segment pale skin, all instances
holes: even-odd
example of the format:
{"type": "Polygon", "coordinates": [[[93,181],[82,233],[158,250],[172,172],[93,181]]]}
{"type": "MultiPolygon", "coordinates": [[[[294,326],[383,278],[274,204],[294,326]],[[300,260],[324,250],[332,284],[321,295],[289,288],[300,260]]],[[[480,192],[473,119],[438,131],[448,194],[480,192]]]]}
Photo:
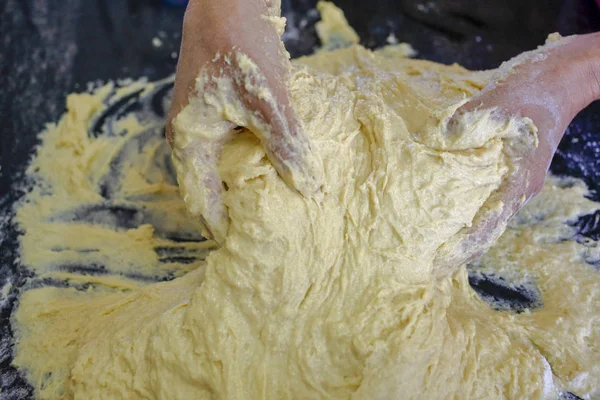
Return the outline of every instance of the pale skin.
{"type": "MultiPolygon", "coordinates": [[[[215,56],[230,54],[234,49],[248,55],[259,67],[278,105],[274,107],[239,88],[239,95],[245,105],[273,128],[268,138],[254,131],[261,141],[271,162],[289,186],[306,196],[311,196],[320,191],[320,175],[306,164],[306,154],[301,150],[310,140],[304,132],[292,107],[286,84],[290,60],[282,46],[275,28],[263,16],[271,14],[274,0],[190,0],[184,20],[180,60],[178,64],[172,104],[167,125],[167,138],[172,144],[173,136],[171,121],[188,104],[188,97],[194,93],[195,78],[201,70],[229,74],[237,74],[235,65],[224,66],[221,58],[215,62],[215,56]],[[289,164],[304,176],[299,180],[289,179],[289,164]]],[[[567,127],[577,113],[595,100],[600,99],[600,32],[561,39],[559,44],[548,48],[543,59],[532,58],[519,63],[505,79],[486,88],[458,110],[458,114],[474,110],[497,109],[501,115],[530,118],[538,129],[539,146],[522,159],[519,175],[503,184],[500,198],[506,205],[495,220],[487,220],[471,228],[462,246],[464,250],[460,259],[444,260],[439,262],[467,262],[479,256],[495,239],[493,228],[511,218],[529,199],[537,194],[543,185],[550,162],[567,127]]],[[[214,185],[214,195],[219,197],[221,188],[214,185]]]]}

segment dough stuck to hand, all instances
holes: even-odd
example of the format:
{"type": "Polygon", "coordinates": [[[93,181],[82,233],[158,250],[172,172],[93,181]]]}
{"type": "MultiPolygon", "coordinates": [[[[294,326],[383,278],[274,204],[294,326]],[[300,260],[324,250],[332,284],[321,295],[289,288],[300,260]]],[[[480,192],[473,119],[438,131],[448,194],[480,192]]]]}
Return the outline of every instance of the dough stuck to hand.
{"type": "MultiPolygon", "coordinates": [[[[437,251],[467,228],[513,167],[505,150],[510,139],[535,146],[535,129],[516,129],[523,120],[500,125],[483,112],[469,130],[449,133],[445,126],[456,109],[484,87],[493,74],[405,58],[392,51],[371,51],[355,45],[298,59],[293,64],[290,86],[294,107],[325,169],[323,199],[306,198],[288,187],[270,164],[258,139],[246,130],[234,136],[220,152],[219,172],[227,188],[223,196],[230,220],[224,244],[201,261],[185,264],[180,254],[201,258],[212,243],[191,241],[200,224],[187,217],[170,173],[161,136],[150,129],[161,121],[119,120],[125,134],[89,137],[87,131],[109,90],[69,96],[69,113],[45,134],[43,144],[30,170],[41,182],[18,209],[17,220],[25,232],[21,240],[23,263],[43,277],[70,282],[76,288],[45,286],[23,292],[13,323],[18,339],[14,364],[24,369],[39,398],[132,399],[536,399],[557,398],[563,387],[589,399],[600,394],[600,276],[587,262],[592,246],[573,240],[574,228],[566,223],[599,207],[584,197],[587,189],[578,182],[553,179],[521,213],[493,249],[476,265],[432,268],[437,251]],[[496,276],[532,295],[527,307],[521,309],[477,295],[468,282],[496,276]],[[135,226],[111,218],[116,203],[123,210],[141,210],[135,226]],[[90,263],[103,266],[102,276],[56,266],[90,263]],[[91,217],[68,219],[66,209],[91,210],[91,217]],[[174,232],[189,232],[186,241],[172,239],[174,232]],[[173,280],[151,284],[144,276],[173,280]],[[178,257],[166,260],[166,248],[178,257]],[[93,283],[85,291],[77,283],[93,283]],[[114,207],[100,211],[97,204],[114,207]]],[[[194,142],[194,135],[207,133],[201,119],[195,125],[179,119],[175,152],[194,142]]],[[[200,97],[191,100],[187,112],[227,112],[229,116],[246,111],[200,97]]],[[[183,193],[193,193],[193,161],[181,157],[175,161],[183,193]]],[[[321,6],[325,24],[331,15],[321,6]]]]}

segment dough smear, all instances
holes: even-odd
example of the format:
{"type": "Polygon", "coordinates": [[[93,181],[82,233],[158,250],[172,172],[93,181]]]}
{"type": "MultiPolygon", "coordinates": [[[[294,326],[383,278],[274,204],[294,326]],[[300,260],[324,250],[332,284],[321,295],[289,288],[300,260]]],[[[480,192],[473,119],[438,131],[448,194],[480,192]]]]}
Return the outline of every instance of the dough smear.
{"type": "MultiPolygon", "coordinates": [[[[16,213],[24,232],[21,242],[23,264],[37,273],[12,319],[18,340],[14,363],[25,371],[39,398],[124,399],[553,399],[566,389],[588,399],[600,395],[600,276],[591,263],[597,255],[596,242],[579,238],[572,222],[600,207],[586,198],[587,188],[577,180],[550,178],[540,195],[521,211],[495,246],[476,265],[433,267],[435,257],[480,215],[503,205],[493,203],[493,193],[514,170],[510,150],[516,140],[526,148],[536,146],[536,129],[526,120],[497,121],[484,111],[467,129],[449,132],[445,125],[456,109],[493,79],[494,71],[479,72],[403,57],[404,46],[371,51],[356,44],[342,15],[329,4],[320,5],[324,25],[344,27],[340,36],[323,26],[318,30],[349,44],[294,61],[290,83],[293,104],[324,168],[323,198],[305,198],[289,188],[277,174],[256,137],[244,129],[231,137],[220,153],[219,172],[225,184],[224,200],[229,216],[228,232],[220,249],[198,237],[200,223],[186,215],[160,131],[162,117],[147,110],[97,129],[99,114],[129,95],[153,99],[166,83],[134,83],[119,89],[109,85],[91,94],[70,95],[66,115],[42,135],[43,142],[29,171],[36,184],[16,213]],[[486,295],[484,287],[493,283],[517,296],[486,295]]],[[[194,99],[178,118],[175,164],[188,207],[193,202],[195,167],[181,152],[207,131],[206,117],[246,118],[244,111],[209,94],[194,99]]]]}

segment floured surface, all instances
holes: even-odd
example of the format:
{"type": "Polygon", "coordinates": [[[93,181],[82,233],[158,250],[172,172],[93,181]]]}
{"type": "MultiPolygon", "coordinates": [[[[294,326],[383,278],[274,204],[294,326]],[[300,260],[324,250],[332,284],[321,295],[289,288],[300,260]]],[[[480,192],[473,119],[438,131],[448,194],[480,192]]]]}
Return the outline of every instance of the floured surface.
{"type": "Polygon", "coordinates": [[[69,113],[48,133],[29,172],[38,182],[16,215],[24,233],[21,242],[23,263],[52,285],[25,291],[13,320],[19,338],[15,363],[26,371],[40,398],[366,398],[556,398],[562,387],[592,399],[600,389],[599,320],[600,274],[588,263],[597,259],[596,242],[578,241],[569,222],[600,207],[584,198],[585,188],[576,182],[553,180],[518,216],[494,248],[470,272],[472,284],[478,275],[501,276],[508,287],[521,287],[531,301],[517,313],[511,304],[484,301],[470,288],[465,266],[439,272],[431,266],[439,248],[466,228],[512,167],[503,150],[515,132],[483,128],[471,136],[458,135],[450,142],[461,149],[440,149],[441,122],[457,107],[484,87],[491,75],[404,58],[387,51],[373,53],[357,46],[297,60],[291,83],[294,105],[325,167],[324,199],[307,199],[290,190],[278,176],[255,137],[243,131],[224,147],[219,168],[228,190],[224,195],[231,223],[225,245],[202,260],[212,244],[197,237],[202,227],[184,212],[161,133],[161,116],[142,110],[113,122],[96,130],[106,96],[112,95],[111,104],[138,90],[151,106],[161,85],[132,84],[114,94],[110,87],[69,98],[69,113]],[[67,279],[74,288],[59,287],[67,279]]]}

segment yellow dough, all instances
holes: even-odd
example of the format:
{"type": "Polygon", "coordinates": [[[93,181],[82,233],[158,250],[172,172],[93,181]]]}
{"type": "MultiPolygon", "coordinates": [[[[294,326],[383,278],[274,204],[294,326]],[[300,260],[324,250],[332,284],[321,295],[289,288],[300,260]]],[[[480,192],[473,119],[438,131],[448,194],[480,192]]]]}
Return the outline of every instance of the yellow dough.
{"type": "MultiPolygon", "coordinates": [[[[356,45],[295,60],[290,85],[293,103],[324,169],[323,198],[305,198],[288,187],[274,170],[256,136],[245,130],[235,134],[222,149],[219,166],[230,223],[222,246],[216,250],[213,241],[200,241],[201,222],[186,214],[161,132],[162,116],[141,110],[96,128],[108,108],[135,93],[145,105],[167,82],[108,85],[89,93],[68,96],[68,110],[57,125],[49,126],[28,172],[35,185],[17,210],[16,220],[22,228],[21,262],[36,273],[12,320],[17,339],[14,364],[23,370],[41,399],[555,399],[565,389],[587,399],[600,397],[600,273],[589,263],[599,256],[596,241],[578,239],[571,221],[600,207],[584,197],[588,191],[580,181],[550,177],[541,194],[527,205],[510,224],[496,245],[474,266],[434,267],[434,259],[478,218],[503,206],[494,200],[494,192],[514,169],[508,149],[515,143],[528,147],[536,144],[535,128],[526,120],[495,121],[484,111],[462,131],[447,132],[445,123],[455,110],[493,79],[494,71],[480,72],[402,57],[403,51],[388,48],[372,52],[356,45]],[[516,310],[506,303],[485,300],[468,285],[483,276],[500,276],[507,286],[521,287],[535,298],[527,307],[516,310]]],[[[235,116],[245,111],[217,101],[208,107],[204,98],[197,98],[178,116],[175,163],[188,205],[194,206],[195,165],[180,153],[205,131],[202,110],[235,116]]],[[[355,38],[336,9],[321,4],[324,22],[347,30],[335,38],[355,38]]]]}

